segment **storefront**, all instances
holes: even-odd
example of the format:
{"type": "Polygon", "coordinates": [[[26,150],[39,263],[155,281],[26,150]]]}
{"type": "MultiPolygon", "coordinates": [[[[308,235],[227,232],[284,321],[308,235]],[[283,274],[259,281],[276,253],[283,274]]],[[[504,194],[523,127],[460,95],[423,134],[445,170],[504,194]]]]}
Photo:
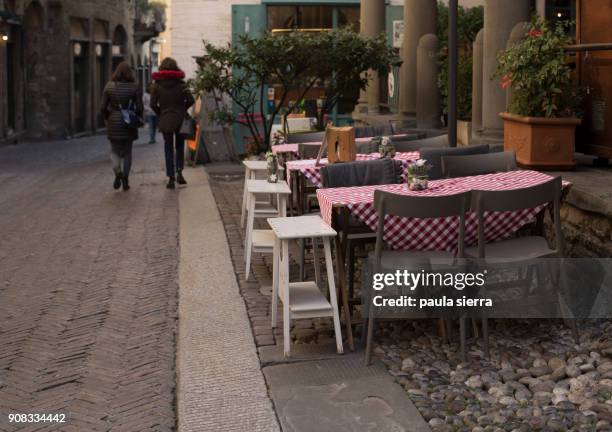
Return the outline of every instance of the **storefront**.
{"type": "MultiPolygon", "coordinates": [[[[237,43],[239,38],[244,35],[255,37],[266,30],[276,34],[295,30],[313,32],[327,30],[349,26],[356,32],[360,32],[360,0],[311,1],[291,2],[280,0],[264,0],[262,4],[238,5],[232,5],[232,42],[237,43]]],[[[335,124],[346,124],[352,122],[352,113],[360,93],[356,89],[355,94],[351,97],[340,100],[330,115],[335,124]]],[[[393,21],[402,19],[404,7],[387,5],[387,29],[389,44],[393,43],[393,21]]],[[[324,96],[326,90],[322,87],[315,87],[309,91],[304,100],[306,110],[316,109],[316,100],[324,96]]],[[[234,130],[234,138],[240,154],[244,133],[242,127],[235,125],[234,130]]],[[[385,100],[391,107],[395,107],[399,85],[392,82],[395,86],[385,100]]],[[[384,84],[387,93],[390,86],[385,79],[384,84]]]]}

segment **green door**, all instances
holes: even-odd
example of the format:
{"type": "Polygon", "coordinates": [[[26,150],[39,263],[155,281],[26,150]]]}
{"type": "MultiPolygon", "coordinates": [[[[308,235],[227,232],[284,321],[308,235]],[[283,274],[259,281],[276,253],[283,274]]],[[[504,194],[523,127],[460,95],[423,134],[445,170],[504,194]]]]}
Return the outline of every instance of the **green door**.
{"type": "MultiPolygon", "coordinates": [[[[266,10],[266,6],[261,4],[257,5],[241,5],[232,5],[232,44],[237,44],[240,37],[247,34],[252,37],[260,36],[266,29],[267,25],[266,10]]],[[[233,127],[233,135],[237,154],[245,154],[244,141],[243,137],[249,135],[247,128],[241,125],[235,124],[233,127]]],[[[234,114],[238,116],[239,112],[238,107],[234,104],[232,108],[234,114]]]]}

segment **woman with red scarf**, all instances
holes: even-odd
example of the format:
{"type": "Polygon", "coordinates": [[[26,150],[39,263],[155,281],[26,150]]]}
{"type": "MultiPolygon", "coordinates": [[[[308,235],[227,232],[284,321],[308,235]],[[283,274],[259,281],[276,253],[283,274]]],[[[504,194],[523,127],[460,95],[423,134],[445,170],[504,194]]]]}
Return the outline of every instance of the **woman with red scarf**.
{"type": "Polygon", "coordinates": [[[184,138],[179,132],[187,111],[195,102],[184,81],[185,74],[178,66],[175,60],[168,57],[163,60],[158,71],[151,76],[155,82],[151,94],[151,107],[158,116],[158,126],[163,135],[165,146],[166,173],[169,179],[167,185],[168,189],[175,189],[175,181],[182,186],[187,183],[182,174],[184,163],[184,138]]]}

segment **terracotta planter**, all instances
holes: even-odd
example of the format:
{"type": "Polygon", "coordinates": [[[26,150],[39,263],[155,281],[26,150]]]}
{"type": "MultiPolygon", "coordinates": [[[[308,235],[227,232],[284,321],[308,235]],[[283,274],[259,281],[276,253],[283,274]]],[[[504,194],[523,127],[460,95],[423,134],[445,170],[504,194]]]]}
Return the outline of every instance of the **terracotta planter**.
{"type": "Polygon", "coordinates": [[[556,118],[526,117],[505,112],[499,114],[504,121],[504,150],[515,150],[518,164],[525,167],[544,169],[572,169],[575,165],[574,157],[575,145],[575,128],[580,124],[581,120],[577,118],[556,118]]]}

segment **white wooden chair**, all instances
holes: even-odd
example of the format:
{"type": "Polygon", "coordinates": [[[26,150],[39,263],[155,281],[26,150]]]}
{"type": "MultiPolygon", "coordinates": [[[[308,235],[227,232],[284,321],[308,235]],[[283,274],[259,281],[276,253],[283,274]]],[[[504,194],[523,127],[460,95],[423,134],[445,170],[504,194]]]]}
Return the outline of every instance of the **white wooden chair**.
{"type": "Polygon", "coordinates": [[[276,196],[278,206],[274,211],[273,216],[283,217],[286,216],[286,200],[291,191],[286,182],[282,180],[276,183],[270,183],[266,180],[251,179],[246,181],[247,201],[249,207],[247,210],[247,222],[244,251],[245,251],[246,272],[245,279],[249,279],[252,252],[259,253],[273,253],[274,237],[272,233],[269,229],[254,229],[254,221],[257,216],[256,209],[256,196],[263,194],[271,196],[276,196]]]}
{"type": "MultiPolygon", "coordinates": [[[[256,179],[265,179],[267,172],[267,161],[255,160],[246,160],[242,162],[245,167],[245,175],[241,213],[241,227],[244,228],[246,220],[246,215],[249,208],[249,202],[248,204],[249,195],[247,192],[247,180],[256,179]]],[[[276,215],[278,211],[272,204],[272,200],[268,196],[268,200],[260,200],[256,201],[255,210],[255,218],[263,218],[272,217],[276,215]]],[[[278,166],[279,170],[283,170],[285,168],[278,166]]]]}
{"type": "Polygon", "coordinates": [[[343,353],[343,349],[339,313],[333,270],[333,263],[331,253],[330,238],[335,237],[337,233],[318,216],[301,216],[297,217],[273,218],[267,219],[274,234],[273,277],[273,285],[271,313],[272,319],[272,328],[276,327],[277,321],[277,304],[279,296],[283,304],[283,320],[284,354],[287,358],[290,354],[290,323],[292,319],[327,317],[333,318],[337,349],[337,353],[343,353]],[[290,283],[289,270],[289,241],[312,238],[315,270],[315,281],[290,283]],[[321,291],[322,286],[317,243],[320,238],[323,243],[329,291],[330,302],[321,291]]]}

